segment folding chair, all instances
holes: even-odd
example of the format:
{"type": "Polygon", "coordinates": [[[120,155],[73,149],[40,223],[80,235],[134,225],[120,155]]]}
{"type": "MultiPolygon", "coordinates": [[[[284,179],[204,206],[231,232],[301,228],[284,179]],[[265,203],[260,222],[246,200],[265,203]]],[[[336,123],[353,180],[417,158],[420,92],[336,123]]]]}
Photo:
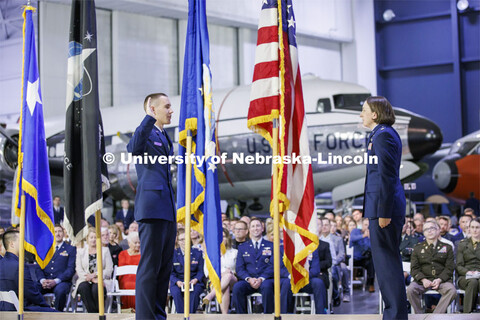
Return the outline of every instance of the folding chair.
{"type": "Polygon", "coordinates": [[[115,299],[117,303],[117,313],[121,313],[121,296],[135,296],[135,289],[119,289],[119,283],[117,277],[125,275],[136,275],[137,270],[138,266],[136,265],[127,265],[125,266],[115,266],[114,268],[112,288],[111,292],[107,292],[107,299],[109,298],[107,313],[111,312],[112,305],[113,303],[113,299],[115,299]]]}
{"type": "Polygon", "coordinates": [[[19,301],[14,291],[10,290],[11,291],[0,291],[0,301],[8,302],[9,303],[14,305],[16,310],[18,311],[19,309],[19,301]]]}
{"type": "Polygon", "coordinates": [[[315,314],[315,302],[313,294],[310,294],[302,292],[300,293],[293,294],[294,300],[294,315],[298,312],[303,313],[303,312],[307,312],[311,314],[315,314]]]}

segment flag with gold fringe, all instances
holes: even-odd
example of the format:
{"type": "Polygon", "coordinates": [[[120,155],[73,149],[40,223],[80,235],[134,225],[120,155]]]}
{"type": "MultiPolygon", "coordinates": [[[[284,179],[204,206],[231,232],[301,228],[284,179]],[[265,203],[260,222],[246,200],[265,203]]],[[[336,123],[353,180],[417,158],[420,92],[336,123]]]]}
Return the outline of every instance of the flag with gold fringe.
{"type": "Polygon", "coordinates": [[[43,106],[37,62],[35,42],[35,33],[32,15],[36,8],[29,6],[25,6],[23,14],[24,21],[23,28],[23,56],[22,79],[22,102],[18,145],[19,149],[18,156],[18,170],[16,183],[15,206],[15,212],[18,217],[21,213],[21,195],[25,194],[25,249],[34,254],[37,262],[42,269],[46,267],[53,255],[55,249],[54,224],[50,176],[43,115],[43,106]]]}
{"type": "Polygon", "coordinates": [[[189,9],[185,53],[179,129],[179,155],[185,155],[187,130],[192,130],[192,153],[195,157],[192,173],[192,185],[191,190],[192,200],[191,204],[185,204],[186,182],[186,163],[178,165],[177,182],[177,219],[180,223],[185,221],[185,206],[190,205],[192,216],[192,228],[198,231],[203,236],[206,247],[205,258],[209,277],[216,292],[217,300],[221,301],[221,290],[220,281],[221,269],[220,264],[222,236],[223,238],[221,215],[216,156],[215,115],[212,100],[211,75],[209,53],[209,41],[206,15],[205,0],[189,0],[189,9]]]}
{"type": "MultiPolygon", "coordinates": [[[[309,159],[308,133],[304,107],[300,69],[298,61],[296,37],[296,24],[291,0],[265,0],[260,14],[254,72],[247,126],[252,130],[260,134],[272,144],[272,120],[279,117],[279,148],[281,159],[288,155],[291,159],[300,155],[300,159],[309,159]]],[[[279,202],[280,222],[284,232],[284,263],[291,275],[292,292],[296,293],[309,282],[309,274],[307,258],[318,246],[317,225],[314,203],[314,190],[311,164],[307,161],[296,163],[293,162],[277,165],[278,174],[277,189],[271,191],[278,195],[279,202]]]]}

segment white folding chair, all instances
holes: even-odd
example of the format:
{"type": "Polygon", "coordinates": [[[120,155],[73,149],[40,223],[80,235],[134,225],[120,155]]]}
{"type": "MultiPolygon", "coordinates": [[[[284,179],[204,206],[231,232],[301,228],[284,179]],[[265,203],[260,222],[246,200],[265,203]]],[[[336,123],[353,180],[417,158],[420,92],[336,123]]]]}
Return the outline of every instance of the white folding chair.
{"type": "Polygon", "coordinates": [[[252,314],[253,313],[252,302],[253,299],[257,300],[258,299],[262,300],[262,295],[259,293],[254,293],[247,296],[247,310],[248,314],[252,314]]]}
{"type": "Polygon", "coordinates": [[[298,312],[302,313],[304,312],[312,314],[315,314],[315,302],[313,294],[309,294],[304,292],[298,292],[300,293],[293,294],[294,300],[294,309],[293,313],[295,314],[298,312]]]}
{"type": "Polygon", "coordinates": [[[108,304],[108,308],[107,313],[111,312],[112,305],[113,303],[113,299],[115,299],[117,303],[117,313],[121,313],[121,296],[135,296],[135,289],[119,289],[119,283],[117,277],[125,275],[136,275],[137,270],[138,266],[136,265],[127,265],[125,266],[115,266],[114,269],[112,288],[111,292],[107,292],[107,297],[111,298],[108,304]]]}
{"type": "Polygon", "coordinates": [[[19,301],[14,291],[10,290],[11,291],[0,291],[0,301],[8,302],[9,303],[14,305],[17,311],[19,310],[19,301]]]}
{"type": "Polygon", "coordinates": [[[365,268],[361,267],[355,267],[354,264],[354,248],[347,245],[346,248],[346,255],[350,256],[349,260],[348,267],[350,274],[350,295],[353,296],[353,285],[362,285],[363,289],[363,291],[365,291],[367,278],[367,272],[365,268]],[[358,280],[353,280],[354,270],[360,268],[363,270],[363,277],[358,280]]]}

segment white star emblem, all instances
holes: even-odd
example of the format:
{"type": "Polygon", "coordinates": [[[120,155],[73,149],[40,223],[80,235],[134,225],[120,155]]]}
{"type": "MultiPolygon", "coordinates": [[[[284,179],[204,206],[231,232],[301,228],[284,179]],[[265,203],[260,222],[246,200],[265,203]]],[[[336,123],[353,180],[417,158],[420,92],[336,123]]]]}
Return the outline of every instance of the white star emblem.
{"type": "Polygon", "coordinates": [[[287,13],[289,13],[289,11],[292,6],[293,5],[287,5],[287,13]]]}
{"type": "Polygon", "coordinates": [[[201,95],[203,96],[203,88],[201,87],[197,89],[199,90],[201,95]]]}
{"type": "Polygon", "coordinates": [[[268,0],[264,0],[263,3],[264,4],[268,4],[268,0]]]}
{"type": "Polygon", "coordinates": [[[293,27],[295,26],[295,22],[293,18],[293,15],[288,21],[288,27],[293,27]]]}
{"type": "Polygon", "coordinates": [[[84,39],[89,41],[90,42],[91,42],[93,35],[94,34],[90,34],[88,30],[84,38],[84,39]]]}
{"type": "Polygon", "coordinates": [[[216,165],[210,162],[209,164],[208,162],[208,170],[212,170],[210,171],[215,172],[216,168],[216,165]]]}
{"type": "Polygon", "coordinates": [[[41,104],[42,104],[39,93],[39,77],[35,82],[31,83],[32,82],[27,82],[26,102],[32,116],[35,109],[37,102],[41,104]]]}

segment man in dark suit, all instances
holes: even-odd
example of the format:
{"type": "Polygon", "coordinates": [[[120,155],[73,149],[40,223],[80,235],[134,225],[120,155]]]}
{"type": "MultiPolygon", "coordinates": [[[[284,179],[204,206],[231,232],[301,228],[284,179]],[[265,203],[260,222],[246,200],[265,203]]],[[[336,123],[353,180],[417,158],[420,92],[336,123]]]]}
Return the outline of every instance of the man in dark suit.
{"type": "MultiPolygon", "coordinates": [[[[9,230],[4,234],[3,243],[6,249],[6,253],[4,258],[0,260],[0,291],[14,291],[18,297],[19,264],[19,232],[15,230],[9,230]]],[[[54,312],[55,310],[49,307],[35,285],[31,273],[33,270],[25,263],[24,272],[24,307],[25,311],[45,312],[54,312]]],[[[0,311],[16,311],[15,307],[8,302],[0,301],[0,311]]]]}
{"type": "Polygon", "coordinates": [[[255,218],[251,220],[249,228],[250,240],[239,245],[236,266],[236,272],[239,280],[233,287],[232,299],[238,314],[247,313],[247,296],[256,292],[260,292],[262,296],[262,301],[265,314],[271,314],[274,310],[274,296],[273,243],[262,238],[263,228],[262,222],[255,218]]]}
{"type": "Polygon", "coordinates": [[[42,294],[51,293],[55,293],[55,302],[54,306],[56,310],[63,311],[66,303],[66,299],[72,284],[72,279],[75,273],[76,253],[76,248],[68,244],[63,241],[64,235],[63,227],[59,225],[55,225],[55,233],[56,249],[54,254],[48,265],[42,270],[37,264],[36,271],[37,279],[40,285],[40,291],[42,294]]]}
{"type": "Polygon", "coordinates": [[[398,133],[391,127],[395,122],[395,115],[392,107],[385,97],[369,97],[364,104],[360,115],[364,126],[372,130],[367,143],[367,150],[368,156],[377,156],[378,163],[368,163],[365,184],[364,209],[364,216],[370,219],[369,225],[372,255],[379,285],[385,305],[383,319],[407,319],[407,307],[401,256],[399,250],[402,229],[405,219],[406,201],[402,185],[399,178],[399,170],[401,162],[402,148],[402,143],[398,133]]]}
{"type": "MultiPolygon", "coordinates": [[[[136,164],[138,180],[135,203],[135,219],[139,225],[139,233],[141,244],[141,255],[136,278],[136,287],[141,289],[136,291],[136,319],[166,319],[165,307],[167,298],[169,280],[172,267],[173,256],[176,234],[176,213],[173,189],[171,181],[170,165],[155,161],[151,163],[136,164]]],[[[144,100],[144,109],[147,114],[135,132],[126,149],[134,155],[144,156],[144,154],[154,157],[167,157],[173,154],[173,145],[163,126],[170,123],[173,111],[168,97],[164,93],[149,94],[144,100]]]]}
{"type": "Polygon", "coordinates": [[[191,285],[193,286],[193,290],[190,294],[190,313],[195,313],[200,301],[200,296],[203,292],[205,288],[204,281],[204,260],[202,256],[202,252],[196,248],[192,248],[190,257],[191,261],[190,268],[190,284],[184,284],[185,274],[184,264],[185,260],[184,252],[185,248],[185,231],[183,230],[177,234],[177,239],[179,246],[175,251],[173,259],[173,269],[170,278],[170,291],[174,301],[177,313],[184,313],[184,298],[182,290],[189,290],[191,285]]]}
{"type": "Polygon", "coordinates": [[[455,246],[457,246],[459,241],[464,239],[467,238],[468,234],[468,230],[470,222],[472,219],[472,217],[468,215],[464,215],[460,217],[459,222],[459,231],[454,237],[451,242],[454,242],[455,246]]]}
{"type": "MultiPolygon", "coordinates": [[[[329,286],[329,279],[328,270],[332,265],[332,257],[330,251],[330,244],[319,239],[319,244],[317,248],[308,259],[310,259],[309,280],[309,284],[303,287],[300,291],[314,295],[315,305],[315,314],[325,314],[328,301],[327,296],[327,290],[329,286]]],[[[281,293],[281,313],[293,313],[294,309],[294,305],[293,295],[290,284],[290,280],[287,279],[282,282],[281,293]]]]}
{"type": "Polygon", "coordinates": [[[122,220],[124,224],[124,230],[128,230],[129,227],[131,223],[135,220],[134,216],[134,212],[133,210],[129,208],[130,204],[128,199],[122,199],[121,202],[122,209],[116,212],[115,221],[117,221],[122,220]]]}
{"type": "Polygon", "coordinates": [[[54,220],[54,224],[59,224],[60,226],[63,222],[64,218],[64,208],[60,206],[61,202],[61,200],[59,196],[55,196],[53,199],[53,204],[54,220]]]}

